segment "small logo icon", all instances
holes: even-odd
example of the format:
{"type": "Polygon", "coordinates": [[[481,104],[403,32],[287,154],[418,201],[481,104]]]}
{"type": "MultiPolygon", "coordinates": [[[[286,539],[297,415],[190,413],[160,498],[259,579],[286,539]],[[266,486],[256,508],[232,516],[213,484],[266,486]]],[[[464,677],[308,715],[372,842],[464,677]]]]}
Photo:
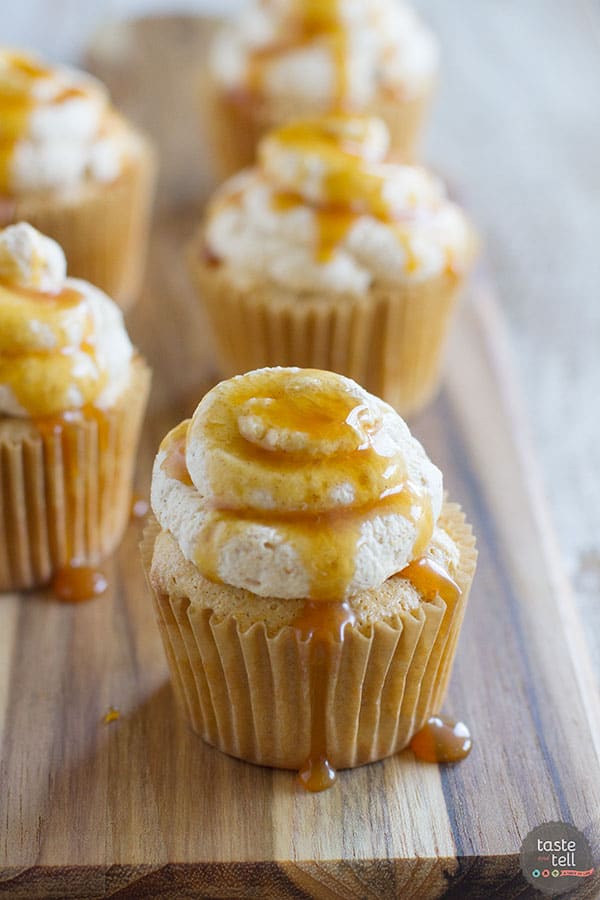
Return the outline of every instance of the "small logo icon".
{"type": "Polygon", "coordinates": [[[521,868],[525,879],[541,893],[555,897],[572,890],[580,885],[595,872],[589,842],[583,833],[570,824],[559,822],[549,822],[536,827],[524,838],[520,853],[521,868]]]}

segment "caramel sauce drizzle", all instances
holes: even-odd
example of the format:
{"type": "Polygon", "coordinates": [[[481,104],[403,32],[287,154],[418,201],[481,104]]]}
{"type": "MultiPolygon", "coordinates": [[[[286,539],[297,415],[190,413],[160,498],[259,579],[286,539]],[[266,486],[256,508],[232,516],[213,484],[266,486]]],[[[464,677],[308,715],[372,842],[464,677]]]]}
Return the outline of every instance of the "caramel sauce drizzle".
{"type": "MultiPolygon", "coordinates": [[[[37,100],[30,89],[36,82],[52,76],[52,68],[25,55],[4,51],[2,55],[7,60],[9,68],[15,73],[23,76],[24,85],[12,85],[8,79],[3,80],[0,70],[0,194],[10,195],[10,169],[15,146],[27,130],[31,113],[42,101],[37,100]]],[[[85,95],[85,91],[78,87],[67,87],[51,100],[52,104],[63,103],[76,97],[85,95]]]]}
{"type": "MultiPolygon", "coordinates": [[[[60,402],[59,384],[67,385],[75,379],[84,397],[96,396],[107,385],[108,373],[92,366],[78,373],[77,353],[82,353],[94,360],[96,353],[93,315],[89,312],[83,325],[80,343],[76,345],[65,344],[63,314],[82,303],[82,294],[75,288],[68,286],[55,293],[14,285],[0,284],[0,301],[7,304],[8,333],[15,346],[0,348],[0,383],[7,385],[18,401],[43,428],[45,419],[52,420],[51,410],[60,402]],[[29,347],[31,324],[33,320],[44,330],[54,335],[55,343],[47,347],[29,347]],[[46,379],[45,360],[55,359],[55,378],[51,381],[46,379]]],[[[89,403],[89,416],[95,416],[94,407],[89,403]]]]}
{"type": "MultiPolygon", "coordinates": [[[[412,583],[427,602],[439,595],[449,604],[457,601],[461,589],[437,562],[424,554],[432,536],[434,524],[429,499],[410,484],[403,473],[403,479],[368,503],[315,512],[314,504],[302,509],[297,487],[292,479],[285,481],[291,505],[289,510],[236,507],[228,510],[213,503],[208,505],[213,513],[212,521],[198,540],[195,560],[202,574],[218,583],[218,548],[241,522],[258,522],[274,526],[297,551],[310,575],[310,593],[294,626],[299,641],[306,644],[305,676],[311,689],[311,735],[309,756],[299,770],[299,782],[310,792],[325,790],[337,777],[328,755],[327,724],[330,684],[330,662],[343,643],[347,627],[355,624],[355,615],[345,597],[347,587],[353,578],[356,550],[362,523],[372,517],[395,512],[414,522],[417,533],[413,561],[398,574],[412,583]]],[[[314,444],[346,441],[350,423],[361,417],[360,401],[345,396],[298,393],[291,397],[266,390],[276,407],[266,406],[265,430],[273,420],[281,431],[306,434],[314,444]]],[[[250,443],[239,433],[231,434],[221,412],[203,424],[209,436],[213,428],[219,441],[225,439],[228,453],[259,464],[263,473],[279,473],[307,463],[305,451],[268,450],[250,443]]],[[[364,443],[334,456],[338,480],[350,482],[358,495],[367,470],[373,469],[381,475],[390,469],[397,476],[390,457],[377,451],[377,425],[364,443]]],[[[166,454],[161,466],[168,475],[189,486],[192,482],[186,464],[186,445],[190,420],[178,425],[162,443],[166,454]]],[[[229,390],[228,402],[234,416],[252,395],[242,379],[229,390]]],[[[323,495],[316,474],[314,503],[323,495]]],[[[253,414],[260,415],[261,406],[251,407],[253,414]]],[[[318,456],[313,469],[318,472],[318,456]]]]}
{"type": "Polygon", "coordinates": [[[268,64],[282,54],[302,49],[319,40],[326,41],[330,47],[335,70],[335,86],[333,102],[333,111],[344,110],[348,107],[348,36],[340,14],[339,0],[295,0],[294,8],[287,21],[287,34],[270,44],[255,49],[248,58],[246,77],[246,86],[250,97],[260,97],[264,88],[265,70],[268,64]]]}
{"type": "MultiPolygon", "coordinates": [[[[316,154],[323,158],[326,168],[323,178],[323,192],[328,202],[317,203],[312,200],[309,205],[316,217],[318,230],[317,243],[317,260],[326,263],[360,217],[367,214],[390,226],[406,255],[406,271],[411,274],[418,270],[420,262],[412,247],[410,223],[417,213],[408,209],[400,218],[393,213],[384,195],[384,179],[363,157],[361,142],[367,135],[358,133],[360,119],[339,116],[313,121],[298,122],[279,128],[270,139],[299,153],[316,154]]],[[[308,205],[301,192],[281,189],[275,192],[272,198],[272,209],[283,213],[308,205]]],[[[364,119],[363,128],[368,128],[368,120],[364,119]]]]}
{"type": "Polygon", "coordinates": [[[461,594],[461,589],[442,566],[432,558],[428,556],[421,556],[414,559],[400,572],[399,576],[409,581],[426,601],[433,601],[438,594],[447,604],[453,604],[457,602],[461,594]]]}
{"type": "Polygon", "coordinates": [[[192,486],[192,480],[189,474],[186,461],[186,446],[187,436],[190,420],[185,420],[169,433],[166,446],[167,450],[167,455],[161,466],[168,476],[188,486],[192,486]]]}

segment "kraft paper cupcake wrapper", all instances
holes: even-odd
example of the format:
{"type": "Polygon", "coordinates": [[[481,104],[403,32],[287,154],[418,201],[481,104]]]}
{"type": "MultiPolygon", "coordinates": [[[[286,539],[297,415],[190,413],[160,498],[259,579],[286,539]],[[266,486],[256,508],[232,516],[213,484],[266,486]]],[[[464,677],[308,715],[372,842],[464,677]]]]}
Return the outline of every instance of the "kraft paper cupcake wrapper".
{"type": "Polygon", "coordinates": [[[58,569],[72,562],[94,565],[112,552],[120,540],[129,519],[132,477],[140,429],[149,387],[150,371],[139,357],[135,361],[132,382],[116,405],[100,418],[65,421],[58,418],[38,425],[26,420],[0,419],[0,591],[27,589],[47,583],[58,569]]]}
{"type": "MultiPolygon", "coordinates": [[[[306,676],[309,648],[289,625],[270,635],[262,622],[241,631],[233,614],[220,618],[186,597],[169,596],[150,587],[179,705],[195,730],[208,743],[229,754],[254,763],[292,769],[300,767],[310,753],[311,701],[310,685],[306,676]]],[[[429,717],[438,711],[446,691],[460,627],[476,563],[475,541],[458,505],[445,504],[443,520],[461,549],[461,565],[456,578],[463,591],[459,601],[450,608],[441,598],[422,603],[418,609],[399,613],[392,622],[380,622],[372,626],[347,628],[344,644],[335,644],[327,662],[327,757],[336,768],[352,767],[380,759],[401,750],[429,717]]],[[[149,574],[155,539],[161,528],[152,519],[146,528],[141,550],[145,569],[149,574]]]]}
{"type": "MultiPolygon", "coordinates": [[[[214,84],[210,74],[205,74],[200,80],[200,91],[203,118],[206,123],[205,132],[212,145],[212,158],[220,178],[225,178],[255,163],[257,144],[267,131],[290,120],[321,115],[325,111],[317,105],[299,107],[297,100],[272,102],[256,100],[248,96],[235,96],[214,84]]],[[[358,112],[383,119],[389,130],[391,151],[397,158],[407,161],[415,159],[420,137],[432,102],[434,87],[433,82],[419,94],[413,97],[402,98],[392,92],[375,100],[369,107],[358,112]]]]}
{"type": "Polygon", "coordinates": [[[2,226],[21,221],[28,222],[41,232],[55,239],[62,247],[67,258],[68,274],[73,277],[83,278],[103,290],[124,309],[128,308],[139,294],[143,274],[156,170],[155,155],[149,143],[140,137],[138,151],[118,179],[109,184],[89,183],[67,198],[47,197],[18,198],[11,206],[8,215],[2,217],[2,226]]]}
{"type": "Polygon", "coordinates": [[[203,261],[200,254],[201,242],[196,238],[188,249],[188,264],[201,301],[207,313],[215,338],[219,364],[226,377],[264,366],[285,365],[328,369],[351,377],[368,390],[386,400],[404,416],[414,413],[431,400],[438,387],[442,355],[451,317],[464,279],[447,272],[425,282],[401,285],[395,290],[372,289],[366,296],[343,295],[330,298],[325,296],[289,299],[269,285],[244,292],[231,283],[224,266],[213,266],[203,261]]]}

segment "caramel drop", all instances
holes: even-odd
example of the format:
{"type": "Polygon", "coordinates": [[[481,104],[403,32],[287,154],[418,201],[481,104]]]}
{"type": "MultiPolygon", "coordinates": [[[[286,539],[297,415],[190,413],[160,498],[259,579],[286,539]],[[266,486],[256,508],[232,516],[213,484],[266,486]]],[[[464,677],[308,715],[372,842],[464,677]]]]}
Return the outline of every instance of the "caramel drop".
{"type": "Polygon", "coordinates": [[[337,777],[336,772],[327,759],[323,757],[309,758],[300,769],[298,773],[298,778],[301,785],[308,791],[312,793],[320,792],[327,789],[332,786],[337,777]]]}
{"type": "Polygon", "coordinates": [[[423,761],[437,763],[448,763],[457,762],[465,758],[470,753],[472,746],[472,740],[468,727],[461,721],[456,721],[440,715],[431,717],[424,726],[413,737],[409,745],[416,757],[423,761]]]}
{"type": "Polygon", "coordinates": [[[103,573],[91,567],[72,564],[59,570],[54,577],[51,587],[57,598],[66,602],[81,602],[103,595],[109,585],[103,573]]]}

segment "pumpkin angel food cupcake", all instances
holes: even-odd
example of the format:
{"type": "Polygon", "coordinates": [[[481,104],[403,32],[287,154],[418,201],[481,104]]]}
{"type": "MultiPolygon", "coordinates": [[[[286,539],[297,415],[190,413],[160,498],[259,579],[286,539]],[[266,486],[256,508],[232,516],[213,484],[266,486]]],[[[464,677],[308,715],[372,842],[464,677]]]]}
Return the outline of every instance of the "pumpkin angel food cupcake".
{"type": "Polygon", "coordinates": [[[215,159],[226,175],[252,163],[257,142],[265,131],[296,118],[343,112],[377,115],[387,122],[394,151],[406,159],[412,158],[431,99],[438,68],[437,41],[411,8],[394,0],[254,0],[241,15],[218,34],[210,51],[208,79],[208,108],[211,113],[210,132],[215,141],[215,159]]]}
{"type": "Polygon", "coordinates": [[[444,341],[455,302],[474,258],[475,235],[462,210],[448,200],[441,182],[424,168],[399,164],[389,157],[388,131],[381,120],[369,118],[339,116],[293,123],[272,132],[259,145],[258,165],[227,181],[216,194],[190,247],[189,264],[215,335],[222,371],[227,375],[257,367],[282,364],[331,369],[353,378],[407,415],[424,405],[436,390],[444,341]]]}
{"type": "Polygon", "coordinates": [[[317,791],[331,784],[337,768],[354,767],[398,752],[438,712],[444,696],[475,566],[474,538],[458,506],[444,501],[441,475],[394,410],[347,378],[328,372],[290,368],[256,370],[220,383],[205,396],[193,415],[166,436],[155,460],[152,484],[153,519],[146,529],[142,550],[179,705],[204,740],[225,752],[254,763],[299,770],[306,787],[317,791]]]}
{"type": "Polygon", "coordinates": [[[144,362],[135,352],[126,333],[121,312],[109,297],[87,282],[66,277],[66,261],[60,246],[25,223],[0,230],[0,592],[40,586],[58,576],[65,596],[88,590],[81,568],[95,565],[117,546],[129,518],[132,474],[151,373],[144,362]]]}
{"type": "Polygon", "coordinates": [[[154,154],[147,140],[111,107],[105,88],[94,78],[75,69],[49,65],[33,56],[0,49],[0,225],[26,221],[59,242],[68,258],[70,274],[92,281],[125,308],[138,294],[143,267],[155,168],[154,154]]]}

